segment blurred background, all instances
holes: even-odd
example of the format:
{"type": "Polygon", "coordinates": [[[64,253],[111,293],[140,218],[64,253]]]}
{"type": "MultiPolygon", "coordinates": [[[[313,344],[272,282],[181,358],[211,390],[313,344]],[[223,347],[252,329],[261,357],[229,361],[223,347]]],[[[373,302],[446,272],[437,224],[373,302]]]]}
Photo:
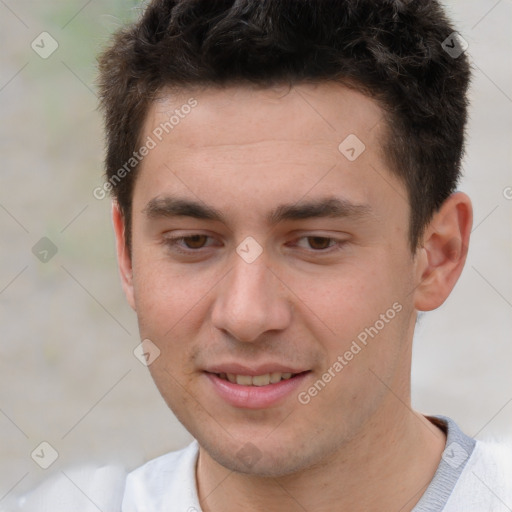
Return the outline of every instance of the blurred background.
{"type": "MultiPolygon", "coordinates": [[[[0,0],[0,158],[0,500],[23,491],[55,472],[82,462],[120,463],[129,470],[158,455],[184,446],[192,439],[167,408],[153,384],[146,367],[132,354],[139,341],[135,314],[126,303],[119,282],[115,258],[109,199],[97,200],[92,191],[102,184],[103,133],[96,99],[96,56],[113,31],[140,14],[140,3],[133,0],[79,0],[36,2],[25,0],[0,0]],[[57,456],[55,461],[47,470],[41,468],[57,456]]],[[[512,0],[457,0],[445,3],[467,45],[474,72],[470,97],[472,103],[462,189],[474,200],[475,220],[467,266],[453,294],[439,310],[420,317],[414,344],[413,377],[413,406],[424,413],[450,415],[470,436],[512,438],[512,155],[512,38],[512,0]]]]}

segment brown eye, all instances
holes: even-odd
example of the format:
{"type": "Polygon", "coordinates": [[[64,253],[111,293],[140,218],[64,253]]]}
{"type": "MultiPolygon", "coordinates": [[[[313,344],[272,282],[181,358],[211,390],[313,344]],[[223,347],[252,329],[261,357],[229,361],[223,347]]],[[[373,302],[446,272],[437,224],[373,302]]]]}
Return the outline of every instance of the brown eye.
{"type": "Polygon", "coordinates": [[[183,237],[183,240],[187,248],[192,249],[197,249],[201,248],[205,245],[206,241],[209,237],[205,235],[201,235],[197,234],[199,235],[193,235],[185,237],[183,237]]]}
{"type": "Polygon", "coordinates": [[[333,241],[331,238],[321,237],[307,237],[308,241],[309,244],[312,249],[320,250],[329,248],[331,245],[329,244],[333,241]]]}

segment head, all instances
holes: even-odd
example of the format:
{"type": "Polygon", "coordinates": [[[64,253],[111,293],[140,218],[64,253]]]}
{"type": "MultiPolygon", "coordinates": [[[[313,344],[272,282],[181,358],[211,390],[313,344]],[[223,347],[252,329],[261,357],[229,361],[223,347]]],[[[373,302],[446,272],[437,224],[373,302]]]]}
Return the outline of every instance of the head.
{"type": "Polygon", "coordinates": [[[356,437],[365,425],[403,414],[388,390],[408,400],[411,344],[417,311],[436,308],[446,299],[462,270],[472,220],[468,197],[454,192],[460,172],[466,116],[469,70],[465,54],[453,59],[440,44],[454,32],[436,1],[361,1],[156,1],[150,3],[139,22],[119,32],[100,58],[100,87],[107,132],[107,177],[114,199],[113,215],[122,280],[130,304],[137,312],[141,336],[159,349],[159,357],[149,366],[158,388],[179,419],[217,461],[229,468],[266,475],[289,473],[318,462],[356,437]],[[243,390],[235,400],[226,373],[258,377],[253,383],[262,383],[271,374],[295,373],[268,393],[243,390]],[[258,456],[248,465],[246,451],[256,449],[258,456]]]}

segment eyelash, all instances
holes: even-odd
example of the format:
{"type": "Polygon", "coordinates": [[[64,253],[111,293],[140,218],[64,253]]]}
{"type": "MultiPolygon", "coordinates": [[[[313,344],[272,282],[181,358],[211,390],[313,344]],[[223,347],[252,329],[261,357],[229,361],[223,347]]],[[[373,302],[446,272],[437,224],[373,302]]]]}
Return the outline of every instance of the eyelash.
{"type": "MultiPolygon", "coordinates": [[[[211,236],[198,234],[196,235],[190,235],[175,237],[166,237],[165,242],[166,245],[173,250],[182,254],[188,255],[197,254],[203,249],[211,246],[204,246],[196,249],[188,248],[183,249],[183,247],[179,245],[179,242],[198,236],[205,237],[212,240],[211,236]]],[[[324,249],[309,249],[312,253],[319,254],[329,254],[342,248],[342,247],[347,241],[336,238],[311,235],[307,236],[303,236],[296,239],[296,240],[309,239],[319,239],[323,241],[327,240],[331,242],[335,243],[324,249]]]]}
{"type": "Polygon", "coordinates": [[[172,237],[166,237],[165,244],[172,249],[184,254],[190,254],[200,252],[198,251],[205,248],[201,247],[197,249],[186,248],[184,251],[178,244],[179,241],[183,241],[187,239],[191,238],[195,236],[205,236],[209,239],[213,238],[207,235],[186,235],[188,236],[172,237]]]}

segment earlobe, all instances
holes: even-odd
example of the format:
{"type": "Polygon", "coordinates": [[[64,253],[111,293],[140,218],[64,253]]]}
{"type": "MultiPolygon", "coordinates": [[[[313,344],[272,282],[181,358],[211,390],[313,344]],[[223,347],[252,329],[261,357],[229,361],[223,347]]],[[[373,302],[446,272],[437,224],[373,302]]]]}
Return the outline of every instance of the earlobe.
{"type": "Polygon", "coordinates": [[[133,275],[131,255],[130,255],[126,245],[125,226],[123,215],[118,204],[114,201],[112,204],[112,219],[116,240],[116,250],[122,286],[127,300],[131,307],[135,310],[135,301],[133,283],[133,275]]]}
{"type": "Polygon", "coordinates": [[[472,206],[469,198],[465,193],[457,192],[446,199],[425,230],[422,247],[417,256],[417,273],[418,283],[415,290],[415,306],[417,310],[426,311],[436,309],[446,300],[456,283],[463,269],[467,254],[472,223],[472,206]]]}

